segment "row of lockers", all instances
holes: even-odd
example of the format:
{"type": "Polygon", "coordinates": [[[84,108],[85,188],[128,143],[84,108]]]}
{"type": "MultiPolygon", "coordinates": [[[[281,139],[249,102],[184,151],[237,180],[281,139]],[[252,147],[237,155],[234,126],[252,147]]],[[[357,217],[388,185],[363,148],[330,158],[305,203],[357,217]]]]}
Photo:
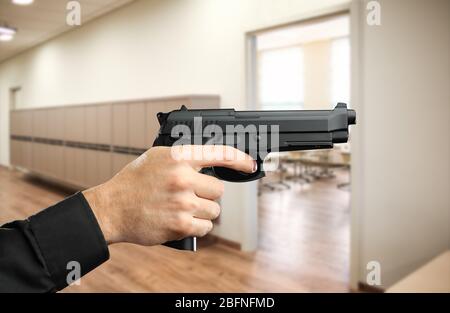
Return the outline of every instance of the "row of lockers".
{"type": "Polygon", "coordinates": [[[19,110],[11,111],[11,135],[24,136],[87,143],[100,144],[143,149],[151,146],[160,127],[156,117],[157,112],[166,112],[178,109],[183,105],[192,108],[217,108],[219,104],[218,97],[185,97],[176,99],[125,103],[106,104],[25,110],[19,110]]]}
{"type": "Polygon", "coordinates": [[[19,110],[11,111],[11,165],[27,169],[34,173],[79,187],[87,187],[99,184],[109,179],[123,167],[137,157],[137,155],[113,152],[112,147],[122,147],[144,149],[151,147],[159,129],[159,124],[156,117],[157,113],[179,109],[181,105],[185,105],[189,108],[219,108],[219,98],[214,96],[186,96],[188,97],[131,102],[26,110],[19,110]],[[96,150],[87,148],[70,146],[68,142],[104,145],[109,151],[96,150]]]}
{"type": "Polygon", "coordinates": [[[106,151],[98,151],[72,147],[52,145],[41,143],[11,140],[11,162],[16,166],[28,169],[34,173],[79,187],[87,187],[96,185],[104,182],[109,179],[127,164],[136,158],[136,155],[123,154],[106,151]]]}

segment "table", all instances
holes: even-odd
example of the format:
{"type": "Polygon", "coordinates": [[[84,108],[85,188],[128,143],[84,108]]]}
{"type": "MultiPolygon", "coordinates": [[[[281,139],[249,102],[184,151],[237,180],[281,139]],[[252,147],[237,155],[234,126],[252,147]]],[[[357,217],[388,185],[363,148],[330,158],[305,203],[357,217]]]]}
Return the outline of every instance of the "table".
{"type": "MultiPolygon", "coordinates": [[[[294,152],[290,153],[288,158],[283,159],[283,162],[288,163],[294,163],[294,175],[288,178],[293,179],[299,179],[308,182],[315,178],[330,178],[334,176],[330,169],[335,168],[350,168],[350,152],[339,152],[343,159],[339,161],[335,161],[330,158],[327,151],[317,151],[317,153],[307,152],[301,151],[299,152],[294,152]],[[315,173],[307,172],[307,170],[303,172],[299,169],[299,165],[303,165],[305,168],[312,167],[319,167],[323,169],[319,174],[315,173]]],[[[338,184],[338,188],[346,187],[346,186],[350,185],[350,182],[347,182],[338,184]]]]}

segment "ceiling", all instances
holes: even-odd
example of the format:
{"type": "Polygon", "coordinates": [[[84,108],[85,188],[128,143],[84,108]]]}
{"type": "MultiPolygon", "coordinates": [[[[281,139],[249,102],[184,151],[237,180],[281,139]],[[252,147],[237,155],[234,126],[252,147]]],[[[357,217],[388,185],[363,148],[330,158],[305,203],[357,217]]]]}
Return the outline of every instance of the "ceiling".
{"type": "MultiPolygon", "coordinates": [[[[0,25],[5,24],[18,30],[13,40],[5,42],[0,41],[0,62],[49,39],[74,28],[66,24],[66,3],[69,1],[55,0],[35,0],[33,4],[26,6],[20,6],[12,4],[10,0],[0,0],[0,25]]],[[[82,24],[128,3],[134,0],[79,0],[81,7],[81,20],[82,24]]]]}
{"type": "Polygon", "coordinates": [[[349,36],[349,15],[340,15],[334,17],[322,19],[316,21],[312,21],[308,23],[301,23],[261,33],[262,34],[257,35],[257,42],[258,50],[265,50],[281,48],[313,42],[348,36],[349,36]]]}

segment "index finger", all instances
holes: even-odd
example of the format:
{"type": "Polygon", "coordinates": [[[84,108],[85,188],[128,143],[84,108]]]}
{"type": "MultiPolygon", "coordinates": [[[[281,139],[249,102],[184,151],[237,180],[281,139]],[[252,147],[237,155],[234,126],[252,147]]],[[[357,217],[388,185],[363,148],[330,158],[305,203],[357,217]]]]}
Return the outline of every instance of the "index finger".
{"type": "Polygon", "coordinates": [[[186,145],[182,146],[172,146],[172,152],[179,158],[181,153],[184,159],[185,160],[198,170],[205,167],[221,166],[240,171],[251,173],[256,171],[256,163],[251,156],[231,146],[217,145],[186,145]]]}

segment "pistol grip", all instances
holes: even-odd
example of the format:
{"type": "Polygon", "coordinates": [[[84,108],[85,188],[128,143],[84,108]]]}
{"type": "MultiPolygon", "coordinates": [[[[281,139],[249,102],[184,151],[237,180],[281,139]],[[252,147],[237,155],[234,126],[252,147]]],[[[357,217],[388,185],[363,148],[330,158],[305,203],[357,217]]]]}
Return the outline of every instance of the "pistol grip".
{"type": "Polygon", "coordinates": [[[180,240],[174,241],[170,241],[163,244],[164,245],[168,247],[180,250],[196,251],[197,250],[196,243],[196,237],[187,237],[185,238],[180,240]]]}
{"type": "MultiPolygon", "coordinates": [[[[168,247],[180,250],[194,251],[194,253],[197,249],[196,243],[197,243],[196,237],[187,237],[181,240],[171,241],[162,244],[168,247]]],[[[212,168],[204,168],[199,171],[203,174],[205,174],[211,176],[216,176],[212,168]]]]}

